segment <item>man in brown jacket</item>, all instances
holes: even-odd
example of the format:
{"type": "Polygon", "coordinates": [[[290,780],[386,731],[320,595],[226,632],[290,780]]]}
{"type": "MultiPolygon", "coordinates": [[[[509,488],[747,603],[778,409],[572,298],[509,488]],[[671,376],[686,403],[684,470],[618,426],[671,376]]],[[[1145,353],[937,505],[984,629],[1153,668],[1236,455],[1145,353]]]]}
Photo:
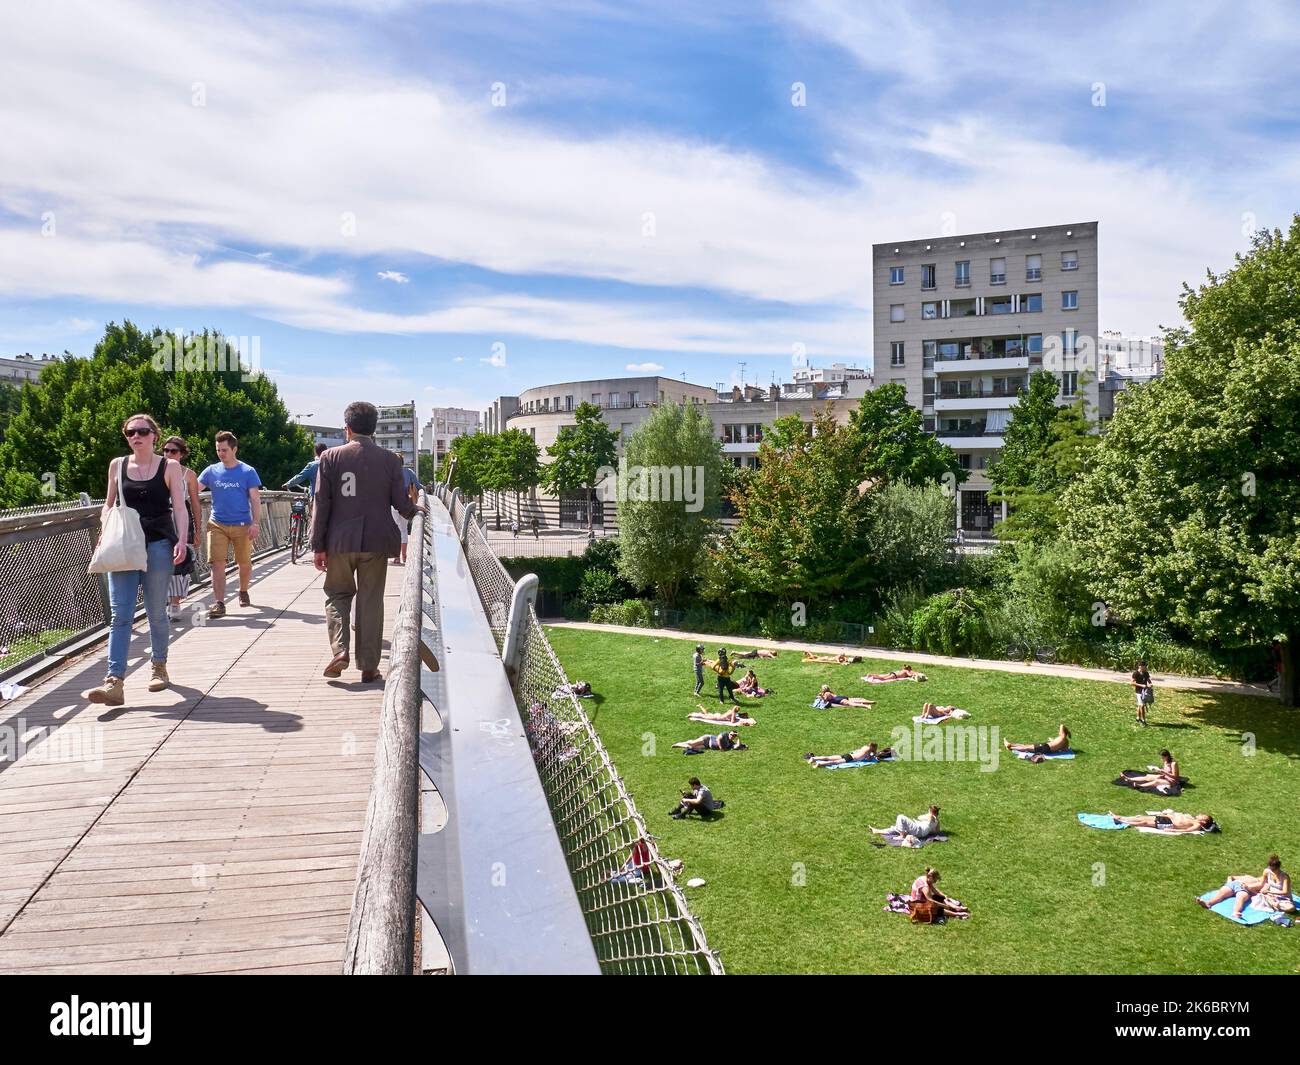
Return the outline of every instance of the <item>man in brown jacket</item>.
{"type": "Polygon", "coordinates": [[[338,678],[349,664],[349,623],[354,596],[356,600],[355,634],[356,656],[364,683],[379,680],[387,563],[400,549],[400,534],[389,507],[409,519],[417,510],[404,485],[401,458],[373,442],[379,414],[374,404],[358,401],[349,405],[344,414],[347,444],[326,450],[320,457],[311,534],[316,569],[325,573],[326,616],[333,657],[324,671],[325,677],[338,678]]]}

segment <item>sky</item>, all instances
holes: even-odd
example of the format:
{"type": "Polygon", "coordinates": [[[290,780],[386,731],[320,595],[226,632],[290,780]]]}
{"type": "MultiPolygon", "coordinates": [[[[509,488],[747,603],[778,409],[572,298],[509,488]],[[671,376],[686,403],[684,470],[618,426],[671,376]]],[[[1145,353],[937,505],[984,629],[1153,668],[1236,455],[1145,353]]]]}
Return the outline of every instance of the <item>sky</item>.
{"type": "Polygon", "coordinates": [[[351,399],[432,406],[486,407],[494,398],[552,382],[653,372],[710,385],[788,379],[795,359],[871,366],[871,244],[893,240],[1097,220],[1100,224],[1100,327],[1145,336],[1178,324],[1181,285],[1229,268],[1255,228],[1286,227],[1300,204],[1300,97],[1288,87],[1300,49],[1300,22],[1286,3],[911,4],[849,0],[691,4],[634,0],[325,0],[220,4],[61,0],[7,12],[0,64],[0,353],[90,352],[109,320],[187,332],[214,328],[253,345],[295,416],[334,425],[351,399]]]}

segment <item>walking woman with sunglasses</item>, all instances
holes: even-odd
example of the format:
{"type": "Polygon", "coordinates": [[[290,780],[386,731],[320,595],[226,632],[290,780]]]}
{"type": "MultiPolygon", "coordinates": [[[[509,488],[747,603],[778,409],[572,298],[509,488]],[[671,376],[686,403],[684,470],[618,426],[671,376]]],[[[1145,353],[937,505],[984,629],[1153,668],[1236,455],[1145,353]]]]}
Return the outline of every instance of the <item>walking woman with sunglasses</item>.
{"type": "MultiPolygon", "coordinates": [[[[166,457],[180,464],[186,485],[185,500],[188,517],[188,529],[185,540],[196,561],[198,556],[197,528],[198,518],[201,513],[200,490],[197,472],[184,465],[189,455],[189,446],[182,437],[172,436],[165,441],[162,450],[166,457]]],[[[168,614],[172,622],[178,624],[182,621],[181,602],[188,593],[190,573],[176,573],[170,578],[168,614]]]]}
{"type": "Polygon", "coordinates": [[[122,430],[130,448],[130,455],[110,462],[107,491],[101,524],[117,503],[119,476],[122,480],[122,504],[137,510],[146,541],[147,569],[118,571],[108,573],[112,617],[109,635],[107,676],[102,686],[84,693],[88,701],[120,707],[125,701],[124,680],[138,592],[143,584],[143,599],[149,626],[152,666],[149,691],[162,691],[170,684],[166,667],[168,645],[167,592],[174,566],[185,560],[185,478],[179,463],[155,452],[160,433],[157,423],[148,414],[136,414],[125,420],[122,430]]]}

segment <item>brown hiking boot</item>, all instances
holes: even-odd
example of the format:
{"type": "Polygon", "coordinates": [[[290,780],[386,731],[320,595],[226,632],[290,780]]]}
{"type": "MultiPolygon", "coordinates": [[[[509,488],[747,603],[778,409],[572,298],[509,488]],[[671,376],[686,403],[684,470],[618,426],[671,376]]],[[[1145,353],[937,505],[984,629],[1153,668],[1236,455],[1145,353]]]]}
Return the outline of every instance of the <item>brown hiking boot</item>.
{"type": "Polygon", "coordinates": [[[251,602],[249,594],[247,591],[239,591],[239,605],[242,607],[247,607],[251,606],[251,602]]]}
{"type": "Polygon", "coordinates": [[[167,689],[169,685],[169,679],[166,662],[151,662],[152,669],[151,672],[151,679],[147,689],[151,692],[159,692],[167,689]]]}
{"type": "Polygon", "coordinates": [[[226,609],[224,601],[218,601],[213,603],[208,613],[209,618],[221,618],[226,616],[226,609]]]}
{"type": "Polygon", "coordinates": [[[114,706],[124,705],[124,687],[123,678],[111,676],[106,677],[104,683],[99,687],[83,693],[85,698],[92,703],[99,703],[114,706]]]}

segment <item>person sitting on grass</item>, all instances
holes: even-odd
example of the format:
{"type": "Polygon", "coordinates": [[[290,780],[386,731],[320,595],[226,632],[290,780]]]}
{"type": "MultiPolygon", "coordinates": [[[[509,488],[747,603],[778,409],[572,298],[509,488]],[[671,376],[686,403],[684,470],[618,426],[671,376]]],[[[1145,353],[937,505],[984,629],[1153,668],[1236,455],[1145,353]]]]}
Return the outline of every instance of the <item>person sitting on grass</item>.
{"type": "Polygon", "coordinates": [[[738,684],[737,689],[740,694],[753,698],[759,698],[774,694],[773,690],[760,687],[755,674],[751,668],[745,675],[738,684]]]}
{"type": "Polygon", "coordinates": [[[1253,897],[1258,896],[1261,905],[1276,912],[1295,913],[1295,904],[1292,897],[1290,876],[1281,868],[1279,855],[1274,854],[1269,857],[1266,868],[1260,877],[1231,875],[1224,886],[1208,899],[1196,899],[1198,904],[1208,909],[1227,898],[1236,896],[1232,918],[1241,920],[1243,910],[1253,897]]]}
{"type": "Polygon", "coordinates": [[[1167,833],[1199,833],[1217,831],[1218,827],[1213,817],[1208,814],[1189,815],[1173,811],[1166,811],[1156,814],[1138,815],[1125,817],[1109,813],[1115,822],[1133,827],[1154,828],[1167,833]]]}
{"type": "Polygon", "coordinates": [[[698,712],[688,715],[688,720],[723,723],[744,726],[754,726],[756,722],[747,711],[740,710],[738,706],[729,707],[726,711],[713,713],[708,711],[706,707],[698,703],[698,712]]]}
{"type": "Polygon", "coordinates": [[[1152,773],[1131,776],[1127,778],[1129,785],[1136,788],[1167,786],[1173,788],[1178,788],[1180,784],[1180,772],[1178,763],[1167,749],[1162,749],[1160,755],[1162,764],[1160,769],[1152,773]]]}
{"type": "Polygon", "coordinates": [[[877,743],[869,742],[864,746],[841,755],[818,756],[810,752],[803,757],[814,767],[821,767],[859,762],[877,762],[893,758],[895,752],[890,748],[879,749],[877,743]]]}
{"type": "Polygon", "coordinates": [[[1063,753],[1069,751],[1071,734],[1067,727],[1062,722],[1056,736],[1043,743],[1032,744],[1014,743],[1004,740],[1004,747],[1010,752],[1023,752],[1039,756],[1055,753],[1063,753]]]}
{"type": "Polygon", "coordinates": [[[763,659],[773,659],[777,658],[778,652],[765,649],[752,649],[745,652],[740,652],[734,653],[732,657],[737,660],[762,658],[763,659]]]}
{"type": "Polygon", "coordinates": [[[680,748],[690,753],[696,753],[709,750],[726,751],[746,749],[746,745],[739,742],[739,735],[735,730],[714,735],[707,734],[694,739],[673,744],[673,748],[680,748]]]}
{"type": "Polygon", "coordinates": [[[850,664],[862,662],[861,656],[855,656],[851,657],[841,653],[835,655],[823,654],[819,655],[808,651],[804,651],[802,661],[808,663],[850,664]]]}
{"type": "Polygon", "coordinates": [[[868,708],[875,705],[875,701],[859,697],[848,697],[835,694],[828,685],[823,684],[818,695],[818,699],[830,706],[844,706],[862,708],[868,708]]]}
{"type": "Polygon", "coordinates": [[[885,682],[901,680],[912,680],[923,681],[927,679],[924,674],[914,670],[910,665],[904,665],[901,669],[892,671],[888,673],[873,673],[865,675],[862,679],[873,682],[885,682]]]}
{"type": "Polygon", "coordinates": [[[938,871],[927,867],[924,873],[915,880],[911,887],[911,898],[913,902],[929,901],[938,905],[946,915],[961,918],[970,917],[969,910],[964,906],[950,899],[935,887],[941,876],[938,871]]]}
{"type": "Polygon", "coordinates": [[[709,788],[701,783],[699,777],[691,777],[688,783],[690,789],[683,792],[682,797],[678,804],[669,814],[675,819],[682,819],[693,813],[697,813],[701,816],[707,818],[715,811],[725,805],[724,801],[714,799],[709,788]]]}
{"type": "Polygon", "coordinates": [[[925,814],[913,819],[900,814],[891,828],[879,829],[868,825],[870,831],[876,835],[893,835],[912,836],[919,840],[938,834],[940,830],[939,818],[940,808],[936,805],[931,805],[925,814]]]}

